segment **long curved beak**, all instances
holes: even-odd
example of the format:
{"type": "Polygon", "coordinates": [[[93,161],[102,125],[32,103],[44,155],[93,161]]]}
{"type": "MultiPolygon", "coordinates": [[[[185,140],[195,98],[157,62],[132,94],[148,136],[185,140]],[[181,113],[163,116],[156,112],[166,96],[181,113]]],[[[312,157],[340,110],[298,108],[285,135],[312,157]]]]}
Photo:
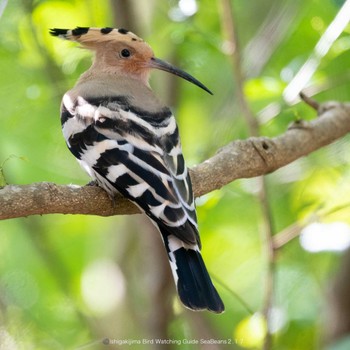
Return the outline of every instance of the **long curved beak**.
{"type": "Polygon", "coordinates": [[[150,61],[149,67],[152,68],[162,70],[178,76],[196,85],[206,91],[210,94],[213,95],[213,93],[204,85],[192,76],[191,75],[176,67],[160,59],[153,57],[152,57],[150,61]]]}

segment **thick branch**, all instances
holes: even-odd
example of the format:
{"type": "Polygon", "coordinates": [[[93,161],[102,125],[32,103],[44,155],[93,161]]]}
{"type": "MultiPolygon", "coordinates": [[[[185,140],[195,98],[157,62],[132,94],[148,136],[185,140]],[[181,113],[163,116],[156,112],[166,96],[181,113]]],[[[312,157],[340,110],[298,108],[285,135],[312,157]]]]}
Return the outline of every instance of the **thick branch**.
{"type": "MultiPolygon", "coordinates": [[[[343,104],[332,102],[319,106],[319,118],[315,119],[310,122],[300,122],[293,125],[283,134],[275,138],[257,137],[235,141],[225,146],[213,157],[194,167],[191,171],[194,193],[198,197],[219,188],[239,178],[249,178],[269,173],[338,139],[350,132],[350,104],[343,104]]],[[[130,202],[118,195],[113,203],[103,190],[94,186],[86,186],[58,185],[50,183],[37,183],[28,185],[8,185],[0,190],[0,219],[5,219],[35,215],[58,213],[67,214],[88,214],[104,216],[134,214],[139,212],[138,208],[130,202]]]]}
{"type": "Polygon", "coordinates": [[[310,122],[301,121],[292,125],[285,133],[275,138],[257,137],[253,137],[246,140],[237,140],[225,146],[213,157],[193,168],[192,177],[196,197],[220,188],[238,178],[249,178],[270,173],[292,162],[297,159],[325,146],[346,135],[350,130],[350,104],[342,104],[333,102],[329,102],[320,106],[319,111],[319,118],[315,119],[310,122]]]}

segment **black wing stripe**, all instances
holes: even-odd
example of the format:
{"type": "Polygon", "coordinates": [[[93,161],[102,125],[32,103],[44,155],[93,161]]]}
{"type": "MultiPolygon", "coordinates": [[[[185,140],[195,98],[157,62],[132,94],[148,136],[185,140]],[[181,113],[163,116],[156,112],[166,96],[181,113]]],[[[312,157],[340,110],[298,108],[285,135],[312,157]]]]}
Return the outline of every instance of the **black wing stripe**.
{"type": "Polygon", "coordinates": [[[151,206],[157,206],[161,205],[162,202],[158,200],[155,198],[153,193],[152,193],[149,189],[145,191],[138,197],[138,202],[141,203],[139,202],[147,203],[148,208],[151,206]]]}
{"type": "Polygon", "coordinates": [[[176,198],[169,191],[160,180],[159,177],[152,172],[137,164],[130,160],[128,152],[113,148],[105,151],[101,155],[94,166],[95,171],[99,169],[106,169],[106,174],[108,171],[108,166],[115,164],[123,164],[133,173],[138,175],[144,181],[148,183],[151,188],[153,188],[160,197],[165,198],[172,202],[177,202],[176,198]]]}
{"type": "Polygon", "coordinates": [[[120,135],[125,137],[130,134],[137,136],[148,143],[152,144],[156,142],[156,136],[151,132],[141,125],[132,120],[121,119],[117,120],[112,119],[102,114],[101,114],[99,119],[95,121],[95,125],[100,129],[102,134],[104,128],[108,131],[112,130],[120,135]]]}
{"type": "MultiPolygon", "coordinates": [[[[105,179],[109,177],[102,174],[103,175],[98,179],[103,182],[103,187],[108,189],[112,186],[125,196],[135,202],[145,211],[147,215],[158,222],[162,222],[171,228],[171,232],[173,232],[174,228],[180,232],[183,225],[187,226],[186,222],[187,218],[182,207],[175,208],[168,206],[164,201],[159,201],[155,198],[153,193],[148,188],[138,197],[131,196],[128,190],[132,185],[145,185],[134,180],[130,174],[125,174],[117,178],[119,180],[115,182],[110,181],[107,183],[105,179]]],[[[188,231],[188,227],[187,229],[182,229],[184,237],[188,231]]],[[[95,169],[96,173],[101,174],[100,169],[95,169]]]]}
{"type": "Polygon", "coordinates": [[[161,172],[168,175],[168,171],[162,162],[158,159],[157,155],[153,153],[145,152],[139,148],[135,147],[133,153],[134,156],[145,162],[150,166],[157,170],[157,171],[161,172]]]}
{"type": "Polygon", "coordinates": [[[61,122],[62,128],[63,126],[69,119],[73,117],[73,116],[67,109],[64,104],[62,104],[61,109],[61,122]]]}
{"type": "Polygon", "coordinates": [[[73,135],[68,139],[68,146],[71,152],[79,159],[81,159],[82,154],[86,153],[87,147],[87,146],[91,146],[98,142],[100,142],[107,139],[105,136],[97,132],[92,126],[88,126],[85,130],[84,132],[80,132],[73,135]]]}
{"type": "Polygon", "coordinates": [[[181,207],[177,209],[171,208],[168,206],[166,206],[164,210],[164,214],[167,219],[172,222],[182,221],[185,215],[184,214],[183,208],[181,208],[181,207]]]}
{"type": "Polygon", "coordinates": [[[173,133],[169,134],[166,134],[161,140],[161,142],[165,150],[169,155],[174,147],[179,147],[180,143],[179,139],[179,135],[178,128],[176,128],[173,133]]]}
{"type": "MultiPolygon", "coordinates": [[[[136,199],[141,202],[146,197],[144,193],[146,191],[151,192],[147,196],[153,195],[152,203],[155,202],[155,204],[150,204],[150,206],[157,206],[166,201],[168,206],[172,208],[179,208],[183,205],[177,201],[170,202],[170,196],[173,194],[169,193],[165,198],[160,196],[151,185],[148,184],[146,180],[142,179],[139,175],[131,171],[126,165],[121,163],[116,165],[111,164],[109,167],[100,168],[96,165],[93,167],[94,171],[106,177],[110,183],[115,184],[115,186],[119,192],[123,191],[120,189],[125,189],[128,193],[127,197],[131,199],[136,199]]],[[[164,191],[168,191],[169,186],[171,186],[171,182],[165,186],[163,182],[159,180],[158,185],[164,187],[164,191]]],[[[109,164],[111,160],[104,159],[105,164],[109,164]]],[[[152,201],[149,198],[147,202],[148,203],[152,201]]],[[[118,151],[116,148],[114,152],[118,151]]],[[[102,164],[102,161],[99,162],[102,164]]]]}
{"type": "Polygon", "coordinates": [[[178,154],[176,158],[177,158],[177,164],[176,175],[180,175],[184,173],[186,169],[185,166],[184,158],[183,158],[182,154],[178,154]]]}
{"type": "Polygon", "coordinates": [[[138,107],[133,106],[130,102],[130,98],[127,96],[101,96],[103,97],[92,98],[94,97],[85,98],[86,102],[98,108],[100,106],[105,107],[112,111],[118,112],[122,110],[126,112],[132,112],[140,118],[148,123],[152,126],[157,128],[167,126],[169,122],[170,117],[172,117],[172,114],[169,108],[166,107],[159,111],[155,112],[151,112],[138,107]]]}

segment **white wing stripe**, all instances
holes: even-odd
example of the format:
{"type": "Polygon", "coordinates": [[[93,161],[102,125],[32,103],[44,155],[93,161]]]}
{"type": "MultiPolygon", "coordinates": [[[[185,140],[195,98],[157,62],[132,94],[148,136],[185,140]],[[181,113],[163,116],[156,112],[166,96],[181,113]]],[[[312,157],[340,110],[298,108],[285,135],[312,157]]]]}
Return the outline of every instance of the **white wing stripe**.
{"type": "Polygon", "coordinates": [[[130,185],[127,189],[127,190],[132,197],[136,198],[141,196],[145,191],[149,189],[149,186],[146,182],[131,186],[130,185]]]}
{"type": "Polygon", "coordinates": [[[64,124],[62,129],[63,135],[66,140],[66,141],[70,147],[69,141],[69,138],[75,134],[82,132],[86,129],[86,125],[81,121],[74,117],[67,120],[64,124]]]}
{"type": "Polygon", "coordinates": [[[115,181],[116,183],[117,178],[125,174],[125,173],[129,173],[129,169],[123,164],[117,164],[119,165],[114,165],[109,167],[108,170],[108,174],[106,175],[107,179],[114,183],[115,181]]]}

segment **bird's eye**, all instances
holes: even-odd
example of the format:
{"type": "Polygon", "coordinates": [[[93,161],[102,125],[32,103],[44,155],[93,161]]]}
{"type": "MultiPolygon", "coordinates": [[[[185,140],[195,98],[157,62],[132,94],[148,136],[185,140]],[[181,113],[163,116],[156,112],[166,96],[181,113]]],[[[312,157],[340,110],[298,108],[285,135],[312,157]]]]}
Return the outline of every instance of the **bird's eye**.
{"type": "Polygon", "coordinates": [[[120,53],[121,57],[126,58],[130,57],[131,56],[131,52],[127,49],[123,49],[120,53]]]}

